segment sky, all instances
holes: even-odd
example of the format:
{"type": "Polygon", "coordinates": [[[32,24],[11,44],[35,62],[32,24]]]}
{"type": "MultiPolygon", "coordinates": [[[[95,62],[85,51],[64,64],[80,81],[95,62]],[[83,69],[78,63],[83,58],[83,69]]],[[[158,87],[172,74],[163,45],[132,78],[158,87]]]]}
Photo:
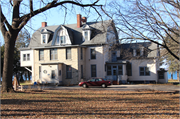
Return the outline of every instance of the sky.
{"type": "MultiPolygon", "coordinates": [[[[81,14],[83,16],[87,17],[87,22],[96,21],[98,17],[98,15],[91,7],[90,12],[82,10],[82,8],[78,7],[74,7],[73,9],[72,5],[68,4],[65,5],[65,6],[68,10],[67,9],[67,13],[65,16],[66,11],[60,7],[52,8],[49,10],[39,14],[30,19],[27,24],[24,28],[27,29],[30,34],[30,36],[32,36],[33,32],[39,28],[41,27],[41,22],[47,22],[48,27],[49,26],[54,25],[69,24],[73,24],[77,22],[76,16],[77,14],[81,14]]],[[[3,3],[0,3],[5,5],[2,5],[2,9],[3,13],[7,16],[8,19],[10,24],[11,24],[11,22],[12,10],[10,6],[7,6],[10,4],[0,0],[3,3]],[[11,12],[9,12],[10,10],[11,12]]],[[[35,2],[33,8],[34,6],[34,10],[35,9],[39,8],[39,6],[43,6],[41,2],[41,5],[39,2],[35,2]]],[[[20,11],[23,13],[27,13],[29,12],[28,9],[24,8],[27,6],[21,6],[22,9],[20,11]]],[[[4,44],[4,40],[2,35],[0,32],[0,45],[4,44]]],[[[105,4],[106,2],[106,0],[101,0],[100,3],[101,4],[105,4]]],[[[26,2],[28,1],[26,0],[24,0],[23,4],[30,4],[26,2]]],[[[87,0],[83,0],[83,2],[87,3],[87,0]]],[[[99,22],[102,19],[98,19],[99,22]]],[[[88,0],[91,1],[95,1],[93,0],[88,0]]],[[[39,0],[35,0],[37,1],[39,0]]]]}

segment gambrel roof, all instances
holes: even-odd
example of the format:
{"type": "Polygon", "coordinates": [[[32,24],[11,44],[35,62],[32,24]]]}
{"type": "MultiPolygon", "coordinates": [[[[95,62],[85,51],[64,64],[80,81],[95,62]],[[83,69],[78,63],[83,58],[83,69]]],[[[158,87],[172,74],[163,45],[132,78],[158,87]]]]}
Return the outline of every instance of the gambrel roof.
{"type": "Polygon", "coordinates": [[[64,27],[67,31],[69,36],[72,43],[71,45],[88,45],[105,44],[107,41],[107,32],[109,27],[112,26],[113,30],[115,30],[116,38],[118,39],[114,24],[112,20],[106,20],[108,21],[94,22],[88,22],[83,26],[79,28],[77,28],[77,24],[58,25],[54,26],[48,26],[39,28],[37,31],[36,30],[32,36],[29,46],[29,48],[40,47],[53,47],[54,42],[53,40],[56,34],[56,32],[59,28],[64,27]],[[88,25],[91,31],[91,39],[87,41],[82,41],[82,31],[85,30],[84,27],[86,25],[88,25]],[[50,36],[48,40],[47,44],[41,44],[41,33],[42,29],[46,29],[49,33],[50,31],[50,36]]]}

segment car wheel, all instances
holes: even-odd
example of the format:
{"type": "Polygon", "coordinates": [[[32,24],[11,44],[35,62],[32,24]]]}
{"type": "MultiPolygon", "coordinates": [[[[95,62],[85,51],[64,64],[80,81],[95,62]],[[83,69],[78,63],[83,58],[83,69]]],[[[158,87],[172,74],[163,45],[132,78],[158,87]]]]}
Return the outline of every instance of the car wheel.
{"type": "Polygon", "coordinates": [[[87,88],[87,85],[85,84],[83,84],[83,88],[87,88]]]}
{"type": "Polygon", "coordinates": [[[102,84],[102,86],[101,84],[102,88],[106,88],[107,87],[106,84],[102,84]]]}

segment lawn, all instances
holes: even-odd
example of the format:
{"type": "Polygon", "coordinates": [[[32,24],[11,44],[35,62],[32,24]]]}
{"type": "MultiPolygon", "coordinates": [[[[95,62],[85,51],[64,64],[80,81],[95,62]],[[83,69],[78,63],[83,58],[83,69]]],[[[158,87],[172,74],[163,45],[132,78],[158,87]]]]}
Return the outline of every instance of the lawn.
{"type": "Polygon", "coordinates": [[[12,93],[5,93],[1,94],[1,118],[60,118],[179,118],[179,93],[168,92],[156,91],[121,91],[105,90],[107,91],[99,90],[94,90],[82,89],[80,90],[42,90],[44,91],[38,90],[28,90],[24,92],[12,93]]]}

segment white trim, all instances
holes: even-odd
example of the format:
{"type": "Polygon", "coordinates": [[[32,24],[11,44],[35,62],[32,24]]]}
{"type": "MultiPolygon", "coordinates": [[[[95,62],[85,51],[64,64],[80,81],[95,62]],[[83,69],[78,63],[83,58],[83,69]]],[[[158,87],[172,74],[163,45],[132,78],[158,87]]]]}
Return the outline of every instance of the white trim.
{"type": "Polygon", "coordinates": [[[26,67],[24,68],[32,73],[32,69],[31,71],[30,69],[26,67]]]}

